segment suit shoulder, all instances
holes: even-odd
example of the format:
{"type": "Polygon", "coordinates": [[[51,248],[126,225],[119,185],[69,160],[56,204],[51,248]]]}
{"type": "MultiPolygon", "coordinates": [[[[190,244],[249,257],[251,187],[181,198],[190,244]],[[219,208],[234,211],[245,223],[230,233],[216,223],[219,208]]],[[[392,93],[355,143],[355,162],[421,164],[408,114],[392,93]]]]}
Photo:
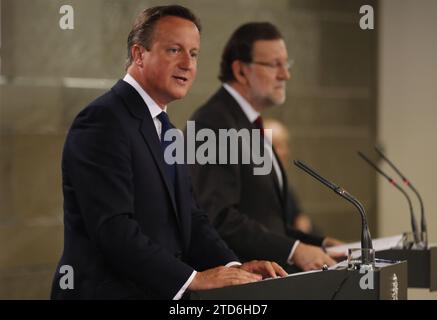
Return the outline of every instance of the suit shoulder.
{"type": "Polygon", "coordinates": [[[120,108],[123,103],[123,101],[111,90],[110,90],[98,97],[89,104],[83,111],[99,113],[112,112],[116,112],[120,111],[121,108],[120,108]]]}
{"type": "Polygon", "coordinates": [[[80,111],[73,121],[72,128],[74,128],[78,126],[94,124],[100,124],[107,125],[112,127],[117,126],[117,128],[120,124],[121,119],[124,112],[123,103],[112,91],[108,91],[91,102],[90,104],[80,111]]]}
{"type": "Polygon", "coordinates": [[[224,128],[233,127],[235,121],[232,116],[232,115],[228,110],[233,106],[229,106],[225,100],[217,98],[215,95],[204,104],[197,109],[193,114],[190,119],[198,123],[202,126],[210,128],[224,128]]]}

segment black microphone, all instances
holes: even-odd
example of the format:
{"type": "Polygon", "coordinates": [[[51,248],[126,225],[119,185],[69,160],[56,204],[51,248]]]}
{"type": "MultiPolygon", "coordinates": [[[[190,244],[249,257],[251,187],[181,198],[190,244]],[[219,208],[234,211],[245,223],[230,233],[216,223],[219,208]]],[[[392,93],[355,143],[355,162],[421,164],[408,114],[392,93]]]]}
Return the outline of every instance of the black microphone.
{"type": "Polygon", "coordinates": [[[395,187],[405,196],[408,202],[410,211],[411,225],[414,238],[414,242],[416,245],[420,245],[420,240],[417,228],[417,223],[414,214],[411,200],[409,196],[402,187],[397,184],[395,180],[390,177],[379,168],[370,160],[362,153],[358,150],[358,155],[380,174],[383,176],[395,187]]]}
{"type": "MultiPolygon", "coordinates": [[[[361,216],[362,225],[361,240],[361,249],[373,249],[372,239],[370,233],[368,226],[365,210],[362,204],[355,198],[342,188],[329,181],[321,176],[312,169],[299,160],[295,160],[294,164],[301,169],[326,186],[331,189],[340,196],[353,204],[358,210],[361,216]]],[[[367,265],[373,262],[371,255],[364,254],[363,250],[362,259],[362,263],[367,265]]]]}
{"type": "Polygon", "coordinates": [[[427,227],[426,219],[425,218],[424,207],[422,199],[419,193],[415,187],[412,184],[409,179],[406,178],[400,171],[383,153],[380,149],[375,146],[376,151],[381,157],[383,159],[393,168],[402,179],[405,184],[415,193],[419,201],[421,210],[421,239],[426,248],[428,246],[427,227]]]}

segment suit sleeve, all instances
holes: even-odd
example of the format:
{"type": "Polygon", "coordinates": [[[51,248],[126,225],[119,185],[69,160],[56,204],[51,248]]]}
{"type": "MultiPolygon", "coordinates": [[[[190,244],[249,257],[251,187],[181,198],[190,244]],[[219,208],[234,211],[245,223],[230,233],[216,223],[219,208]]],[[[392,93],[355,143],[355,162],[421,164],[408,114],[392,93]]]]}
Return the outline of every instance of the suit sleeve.
{"type": "Polygon", "coordinates": [[[200,271],[221,265],[225,265],[230,262],[235,261],[239,261],[239,259],[231,249],[226,244],[211,224],[205,211],[200,209],[191,190],[192,200],[192,224],[191,243],[189,255],[190,262],[200,271]]]}
{"type": "Polygon", "coordinates": [[[81,113],[75,121],[68,135],[64,152],[63,170],[67,173],[76,194],[78,204],[88,235],[99,250],[108,264],[117,272],[124,277],[130,280],[146,292],[154,292],[167,299],[173,298],[193,272],[192,268],[174,257],[144,234],[135,220],[133,190],[130,142],[114,112],[104,107],[95,106],[81,113]]]}
{"type": "Polygon", "coordinates": [[[317,246],[321,246],[325,238],[324,236],[313,234],[303,232],[293,227],[294,219],[299,215],[301,211],[296,198],[293,193],[290,185],[287,186],[289,191],[286,196],[287,206],[290,215],[289,220],[290,220],[286,227],[286,231],[289,236],[300,240],[305,243],[317,246]]]}

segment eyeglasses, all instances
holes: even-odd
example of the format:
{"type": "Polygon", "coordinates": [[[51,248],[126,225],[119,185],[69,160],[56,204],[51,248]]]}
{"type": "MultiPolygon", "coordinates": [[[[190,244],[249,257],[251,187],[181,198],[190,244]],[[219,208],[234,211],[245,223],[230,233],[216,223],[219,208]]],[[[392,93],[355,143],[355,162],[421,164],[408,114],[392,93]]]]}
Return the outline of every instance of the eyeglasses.
{"type": "Polygon", "coordinates": [[[292,67],[294,63],[294,60],[290,60],[284,63],[278,61],[274,62],[270,62],[254,61],[248,63],[250,64],[255,64],[267,67],[278,70],[279,69],[286,69],[289,71],[292,67]]]}

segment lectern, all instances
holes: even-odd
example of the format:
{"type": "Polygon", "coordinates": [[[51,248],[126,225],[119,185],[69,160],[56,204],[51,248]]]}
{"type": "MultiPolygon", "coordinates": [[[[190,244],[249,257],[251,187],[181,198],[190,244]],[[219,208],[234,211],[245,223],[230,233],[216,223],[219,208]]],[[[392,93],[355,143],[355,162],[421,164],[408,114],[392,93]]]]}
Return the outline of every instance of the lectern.
{"type": "Polygon", "coordinates": [[[363,271],[343,269],[298,273],[283,278],[269,279],[253,283],[203,291],[192,293],[191,298],[198,300],[271,300],[309,300],[313,299],[324,300],[348,299],[353,300],[394,300],[407,299],[407,287],[408,281],[407,262],[376,263],[373,271],[363,271]]]}
{"type": "Polygon", "coordinates": [[[403,260],[408,261],[408,287],[419,288],[429,288],[430,291],[437,291],[437,247],[430,247],[426,249],[413,249],[393,248],[375,252],[376,258],[380,258],[394,260],[403,260]]]}
{"type": "Polygon", "coordinates": [[[418,199],[420,204],[421,217],[420,230],[419,230],[415,216],[411,199],[407,192],[392,178],[383,171],[373,162],[362,153],[358,152],[361,157],[380,174],[384,177],[397,189],[405,196],[409,206],[412,233],[403,233],[402,245],[395,248],[380,251],[376,253],[376,257],[408,261],[408,271],[409,287],[424,288],[429,288],[431,292],[437,290],[437,247],[428,247],[428,237],[427,226],[424,207],[422,199],[418,191],[413,185],[394,164],[393,162],[389,160],[379,148],[375,147],[375,149],[382,159],[388,163],[401,178],[403,183],[414,192],[418,199]]]}

